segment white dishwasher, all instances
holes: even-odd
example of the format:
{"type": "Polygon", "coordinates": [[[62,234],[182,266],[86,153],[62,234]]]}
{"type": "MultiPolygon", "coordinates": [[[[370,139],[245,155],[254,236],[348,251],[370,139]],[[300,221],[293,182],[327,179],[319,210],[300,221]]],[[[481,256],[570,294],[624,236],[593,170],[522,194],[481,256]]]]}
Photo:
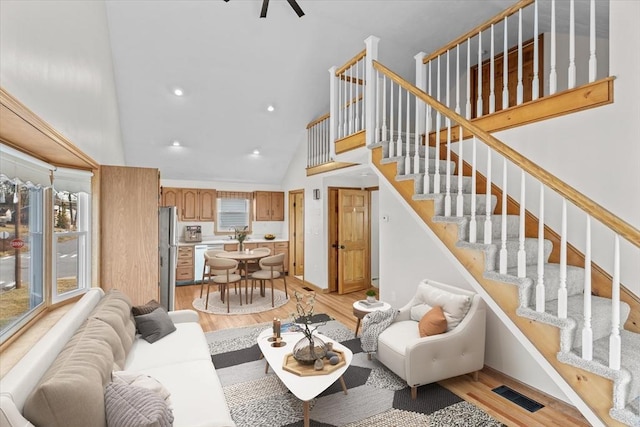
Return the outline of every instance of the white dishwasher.
{"type": "Polygon", "coordinates": [[[224,250],[224,244],[198,244],[194,246],[194,255],[195,259],[194,260],[194,283],[200,283],[203,279],[204,253],[209,250],[224,250]]]}

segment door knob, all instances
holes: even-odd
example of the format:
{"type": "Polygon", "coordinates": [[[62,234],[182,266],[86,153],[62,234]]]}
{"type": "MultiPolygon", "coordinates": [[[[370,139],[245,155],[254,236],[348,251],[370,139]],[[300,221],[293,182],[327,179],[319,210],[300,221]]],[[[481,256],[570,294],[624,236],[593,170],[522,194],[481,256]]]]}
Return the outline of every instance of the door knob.
{"type": "Polygon", "coordinates": [[[340,245],[339,249],[340,248],[341,249],[345,249],[345,246],[344,245],[340,245]]]}
{"type": "Polygon", "coordinates": [[[338,246],[338,245],[334,243],[334,244],[331,245],[332,248],[337,248],[338,246]]]}

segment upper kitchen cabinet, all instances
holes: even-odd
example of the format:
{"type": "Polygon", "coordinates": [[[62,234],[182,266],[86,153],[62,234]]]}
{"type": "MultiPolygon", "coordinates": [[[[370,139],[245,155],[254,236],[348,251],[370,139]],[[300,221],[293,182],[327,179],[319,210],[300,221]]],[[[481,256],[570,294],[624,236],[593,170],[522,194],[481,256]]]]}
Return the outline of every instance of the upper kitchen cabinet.
{"type": "Polygon", "coordinates": [[[284,192],[278,192],[256,191],[255,194],[255,221],[284,221],[284,192]]]}
{"type": "Polygon", "coordinates": [[[181,190],[180,188],[162,187],[161,190],[161,206],[173,206],[177,207],[179,212],[180,204],[181,190]]]}
{"type": "Polygon", "coordinates": [[[215,217],[216,189],[200,189],[180,188],[162,187],[162,206],[177,206],[178,218],[181,221],[214,221],[215,217]]]}

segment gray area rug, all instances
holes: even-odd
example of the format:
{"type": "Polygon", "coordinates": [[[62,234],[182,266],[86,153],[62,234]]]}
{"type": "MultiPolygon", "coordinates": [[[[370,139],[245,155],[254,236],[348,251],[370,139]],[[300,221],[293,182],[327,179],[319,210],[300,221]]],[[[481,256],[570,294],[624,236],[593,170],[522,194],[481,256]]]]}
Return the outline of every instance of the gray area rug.
{"type": "Polygon", "coordinates": [[[192,304],[196,310],[212,314],[221,314],[226,315],[259,313],[277,308],[287,303],[288,299],[284,291],[274,290],[274,306],[271,305],[271,288],[266,288],[264,297],[260,296],[259,289],[255,289],[253,295],[253,303],[247,304],[243,288],[242,297],[242,305],[240,305],[240,298],[239,294],[235,294],[233,290],[230,293],[230,298],[229,303],[231,312],[227,313],[227,305],[221,301],[219,290],[208,294],[209,301],[205,310],[205,298],[196,298],[192,304]]]}
{"type": "MultiPolygon", "coordinates": [[[[351,349],[354,354],[352,363],[343,376],[348,389],[348,395],[343,394],[338,381],[312,401],[310,410],[311,426],[320,427],[344,426],[351,427],[377,426],[386,427],[441,426],[504,426],[475,405],[465,401],[436,383],[418,387],[418,399],[412,400],[406,383],[374,359],[370,361],[360,348],[360,339],[353,339],[353,332],[337,321],[331,319],[317,329],[323,334],[342,343],[351,349]]],[[[238,427],[256,427],[303,426],[302,402],[290,393],[271,370],[265,375],[265,362],[256,343],[257,336],[264,330],[271,327],[270,322],[254,326],[210,332],[206,334],[213,361],[222,384],[232,416],[238,427]]]]}

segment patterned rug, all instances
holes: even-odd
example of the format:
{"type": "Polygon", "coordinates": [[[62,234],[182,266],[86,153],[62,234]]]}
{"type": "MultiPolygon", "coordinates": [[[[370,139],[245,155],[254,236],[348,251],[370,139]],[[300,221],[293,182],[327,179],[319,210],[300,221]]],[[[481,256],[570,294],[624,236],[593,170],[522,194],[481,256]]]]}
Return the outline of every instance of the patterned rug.
{"type": "Polygon", "coordinates": [[[226,315],[258,313],[271,310],[287,303],[288,299],[284,292],[276,289],[274,292],[274,308],[271,304],[271,288],[265,288],[265,297],[261,297],[258,289],[254,290],[253,302],[249,304],[244,303],[246,300],[243,288],[242,301],[242,305],[240,305],[240,296],[231,292],[229,304],[231,312],[227,313],[227,305],[221,301],[219,291],[209,293],[208,297],[209,299],[208,306],[205,310],[205,298],[196,298],[192,304],[196,310],[212,314],[221,314],[226,315]]]}
{"type": "MultiPolygon", "coordinates": [[[[352,363],[343,376],[348,389],[348,395],[343,394],[338,381],[310,402],[311,427],[363,427],[368,426],[395,427],[436,426],[504,426],[475,405],[463,400],[436,383],[419,387],[417,399],[411,400],[410,389],[406,383],[373,358],[369,360],[360,347],[360,339],[354,339],[353,332],[337,321],[331,320],[318,329],[323,334],[349,347],[354,354],[352,363]]],[[[231,414],[238,427],[257,427],[302,426],[303,403],[290,393],[271,370],[265,375],[265,360],[261,359],[256,340],[260,332],[272,326],[269,322],[254,326],[210,332],[206,334],[215,367],[220,378],[231,414]]]]}

